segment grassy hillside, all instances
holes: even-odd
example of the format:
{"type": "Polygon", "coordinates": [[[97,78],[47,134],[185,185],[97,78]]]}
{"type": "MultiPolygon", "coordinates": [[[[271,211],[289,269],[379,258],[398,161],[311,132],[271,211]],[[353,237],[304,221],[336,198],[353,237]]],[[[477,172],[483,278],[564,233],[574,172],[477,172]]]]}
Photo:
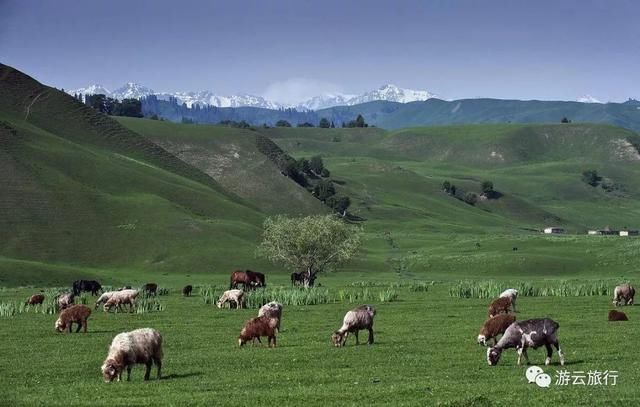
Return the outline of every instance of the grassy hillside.
{"type": "Polygon", "coordinates": [[[306,190],[280,174],[280,170],[256,148],[256,132],[243,129],[203,125],[182,125],[164,121],[135,119],[122,117],[117,120],[127,127],[155,142],[182,160],[199,169],[217,181],[225,188],[268,213],[287,213],[293,215],[302,215],[325,212],[327,208],[319,201],[309,194],[306,190]]]}
{"type": "Polygon", "coordinates": [[[231,268],[257,267],[268,271],[278,269],[253,256],[265,215],[277,213],[300,214],[327,212],[326,207],[282,174],[256,149],[256,136],[267,136],[297,158],[321,154],[339,193],[352,198],[351,212],[365,219],[365,244],[359,257],[345,268],[355,278],[412,278],[426,274],[431,278],[498,277],[507,272],[518,276],[599,277],[604,267],[608,276],[632,276],[632,257],[639,251],[635,240],[583,237],[587,227],[638,228],[640,224],[638,168],[640,157],[629,141],[638,135],[618,127],[588,124],[539,125],[491,124],[401,129],[390,132],[377,128],[349,129],[279,128],[245,130],[203,125],[184,125],[150,120],[106,117],[4,65],[0,71],[0,166],[2,171],[0,205],[0,267],[11,272],[0,276],[0,284],[66,283],[75,276],[108,275],[114,282],[172,274],[210,273],[225,275],[231,268]],[[441,191],[444,179],[456,185],[460,193],[479,193],[482,181],[491,180],[501,197],[481,201],[472,206],[441,191]],[[596,169],[609,189],[589,186],[581,180],[582,171],[596,169]],[[548,238],[537,232],[548,225],[559,225],[578,235],[548,238]]]}
{"type": "Polygon", "coordinates": [[[246,265],[248,255],[252,254],[264,215],[251,203],[226,190],[211,177],[140,135],[128,130],[113,120],[86,107],[64,93],[42,85],[25,75],[6,66],[0,66],[0,233],[0,284],[67,283],[73,277],[98,273],[104,269],[130,269],[177,273],[207,272],[218,266],[227,269],[246,265]]]}
{"type": "Polygon", "coordinates": [[[633,270],[631,256],[639,250],[637,242],[622,239],[590,238],[583,235],[588,228],[601,228],[608,225],[614,228],[640,228],[639,179],[640,161],[637,153],[625,139],[635,134],[617,127],[598,125],[484,125],[405,129],[386,133],[378,129],[329,130],[294,128],[274,128],[263,131],[297,157],[321,154],[335,177],[341,181],[340,189],[352,197],[352,212],[367,219],[365,223],[369,238],[365,258],[351,267],[365,270],[371,260],[383,269],[442,277],[449,275],[499,275],[507,271],[521,276],[602,274],[627,275],[633,270]],[[481,181],[490,180],[502,195],[499,199],[485,200],[471,206],[443,192],[441,183],[447,179],[461,190],[480,194],[481,181]],[[608,182],[618,184],[618,189],[608,193],[601,187],[592,187],[581,181],[581,173],[594,168],[608,182]],[[543,237],[538,231],[549,225],[560,225],[579,236],[543,237]]]}

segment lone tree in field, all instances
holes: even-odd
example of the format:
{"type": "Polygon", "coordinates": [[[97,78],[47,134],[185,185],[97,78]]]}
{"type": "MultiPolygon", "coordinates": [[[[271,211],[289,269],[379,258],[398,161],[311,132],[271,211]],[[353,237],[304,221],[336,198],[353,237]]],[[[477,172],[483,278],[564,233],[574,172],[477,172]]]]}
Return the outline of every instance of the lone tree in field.
{"type": "Polygon", "coordinates": [[[285,216],[279,215],[265,219],[263,240],[258,249],[258,254],[275,263],[283,264],[289,271],[302,273],[304,286],[309,287],[313,285],[318,273],[332,270],[351,259],[356,253],[360,245],[361,239],[361,230],[346,223],[332,215],[318,215],[301,218],[289,218],[285,216]]]}
{"type": "Polygon", "coordinates": [[[331,124],[327,118],[321,118],[320,122],[319,123],[319,127],[322,128],[330,128],[331,124]]]}

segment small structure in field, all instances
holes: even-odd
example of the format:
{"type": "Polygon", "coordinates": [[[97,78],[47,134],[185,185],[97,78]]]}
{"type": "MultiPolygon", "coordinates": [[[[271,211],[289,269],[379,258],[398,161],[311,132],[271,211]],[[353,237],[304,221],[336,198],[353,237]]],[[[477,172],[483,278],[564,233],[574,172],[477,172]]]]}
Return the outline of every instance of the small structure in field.
{"type": "Polygon", "coordinates": [[[638,236],[640,233],[638,230],[621,230],[619,233],[620,236],[638,236]]]}
{"type": "Polygon", "coordinates": [[[565,230],[563,228],[557,227],[548,227],[544,229],[544,233],[547,234],[561,234],[565,233],[565,230]]]}
{"type": "Polygon", "coordinates": [[[619,235],[621,231],[609,229],[609,226],[604,226],[606,227],[602,229],[590,230],[586,233],[589,235],[619,235]]]}

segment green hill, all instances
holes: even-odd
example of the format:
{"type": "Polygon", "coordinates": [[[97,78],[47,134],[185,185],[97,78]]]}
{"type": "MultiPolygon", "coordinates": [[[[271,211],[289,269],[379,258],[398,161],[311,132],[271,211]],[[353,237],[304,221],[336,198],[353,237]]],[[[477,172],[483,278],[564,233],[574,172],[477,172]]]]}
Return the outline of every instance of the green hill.
{"type": "Polygon", "coordinates": [[[0,66],[0,254],[0,284],[47,282],[67,285],[70,278],[98,272],[102,269],[131,269],[186,273],[210,271],[214,267],[230,268],[245,265],[247,253],[252,253],[264,215],[251,203],[229,192],[204,172],[184,162],[144,137],[123,127],[109,117],[97,113],[62,92],[42,85],[25,75],[7,66],[0,66]]]}
{"type": "Polygon", "coordinates": [[[266,213],[287,213],[293,215],[304,215],[323,212],[328,210],[321,202],[311,196],[308,191],[281,175],[280,170],[264,155],[256,147],[257,131],[225,127],[202,125],[181,125],[165,121],[151,120],[142,120],[122,117],[117,119],[120,123],[151,140],[184,161],[201,170],[230,191],[256,206],[266,213]]]}
{"type": "Polygon", "coordinates": [[[179,124],[145,119],[113,118],[98,114],[60,91],[44,86],[7,66],[0,67],[0,285],[25,284],[65,284],[80,276],[106,276],[124,282],[136,275],[155,279],[192,273],[226,275],[231,268],[277,269],[254,257],[265,215],[278,213],[297,214],[327,213],[327,208],[283,174],[258,149],[256,141],[266,136],[297,158],[321,155],[339,194],[351,197],[351,213],[364,219],[366,238],[361,256],[347,266],[354,278],[403,276],[433,278],[514,275],[561,276],[591,275],[602,271],[626,274],[639,250],[637,240],[589,238],[583,235],[587,228],[640,228],[640,191],[638,135],[620,127],[592,124],[493,124],[411,128],[388,131],[378,128],[332,129],[306,128],[271,128],[237,129],[216,126],[179,124]],[[572,234],[564,237],[543,237],[538,231],[550,225],[562,226],[572,234]],[[481,182],[493,181],[497,199],[482,199],[481,182]],[[596,170],[601,178],[597,186],[590,186],[581,179],[585,170],[596,170]],[[457,198],[441,190],[445,179],[457,186],[457,198]],[[462,198],[469,192],[480,197],[475,205],[466,204],[462,198]]]}

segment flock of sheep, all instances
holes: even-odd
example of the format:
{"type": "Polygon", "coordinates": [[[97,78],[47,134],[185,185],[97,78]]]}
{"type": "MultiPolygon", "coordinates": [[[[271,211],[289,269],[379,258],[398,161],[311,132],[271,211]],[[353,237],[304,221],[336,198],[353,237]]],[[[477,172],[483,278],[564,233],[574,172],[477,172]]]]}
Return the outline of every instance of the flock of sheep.
{"type": "MultiPolygon", "coordinates": [[[[510,311],[516,312],[517,289],[507,289],[489,304],[488,317],[477,336],[477,342],[485,347],[492,338],[493,346],[488,348],[486,355],[489,365],[496,365],[505,349],[516,348],[519,365],[523,356],[528,364],[527,349],[545,346],[547,353],[545,364],[550,364],[554,346],[558,353],[561,365],[564,365],[564,355],[560,347],[557,335],[559,324],[551,319],[543,318],[518,321],[510,311]]],[[[148,381],[152,364],[156,365],[158,378],[160,378],[163,354],[161,333],[151,328],[143,328],[115,335],[101,369],[105,381],[121,380],[123,371],[127,370],[128,381],[134,364],[144,364],[146,368],[144,379],[148,381]]],[[[87,333],[87,321],[92,311],[88,306],[81,304],[74,305],[74,296],[83,291],[89,291],[96,296],[102,288],[96,281],[74,282],[73,293],[65,293],[58,296],[57,303],[61,311],[55,323],[55,329],[60,332],[67,330],[72,333],[72,324],[77,323],[76,333],[83,329],[87,333]]],[[[256,341],[261,342],[261,337],[266,337],[270,346],[276,347],[276,335],[280,328],[283,306],[274,300],[259,308],[258,316],[246,321],[238,337],[239,346],[256,341]]],[[[368,344],[374,344],[373,324],[376,311],[371,305],[362,305],[346,313],[341,327],[331,335],[331,340],[335,347],[344,346],[349,334],[353,334],[359,344],[358,331],[368,330],[368,344]]],[[[148,283],[139,290],[124,287],[116,291],[102,292],[95,304],[96,310],[101,304],[106,312],[115,307],[120,310],[128,304],[130,313],[140,292],[156,295],[158,284],[148,283]]],[[[220,309],[227,303],[238,308],[244,308],[244,290],[233,288],[224,292],[216,303],[220,309]]],[[[629,283],[615,287],[613,305],[633,305],[635,290],[629,283]]],[[[245,281],[244,289],[251,289],[265,285],[263,275],[254,281],[245,281]]],[[[612,309],[609,314],[609,320],[628,320],[624,313],[612,309]]],[[[37,294],[28,299],[27,304],[42,304],[45,295],[37,294]]],[[[183,296],[190,296],[193,288],[190,284],[182,289],[183,296]]],[[[232,287],[237,287],[232,277],[232,287]]]]}
{"type": "MultiPolygon", "coordinates": [[[[507,289],[489,304],[488,313],[488,318],[483,325],[477,337],[478,343],[485,346],[491,338],[494,342],[493,347],[488,348],[486,356],[488,364],[492,366],[497,364],[503,351],[510,348],[515,348],[518,355],[517,364],[520,365],[523,357],[528,364],[529,359],[527,353],[528,348],[536,349],[541,346],[545,346],[547,354],[545,365],[550,364],[554,346],[557,351],[562,365],[564,365],[564,355],[560,347],[557,335],[559,324],[551,319],[543,318],[517,321],[514,315],[509,313],[511,307],[516,313],[516,300],[519,292],[514,289],[507,289]],[[498,335],[503,335],[498,342],[498,335]]],[[[614,289],[613,305],[632,305],[635,294],[635,288],[629,284],[621,284],[614,289]]],[[[608,317],[609,321],[624,321],[629,320],[624,313],[616,310],[610,310],[608,317]]]]}

